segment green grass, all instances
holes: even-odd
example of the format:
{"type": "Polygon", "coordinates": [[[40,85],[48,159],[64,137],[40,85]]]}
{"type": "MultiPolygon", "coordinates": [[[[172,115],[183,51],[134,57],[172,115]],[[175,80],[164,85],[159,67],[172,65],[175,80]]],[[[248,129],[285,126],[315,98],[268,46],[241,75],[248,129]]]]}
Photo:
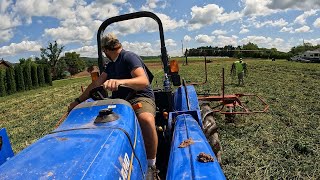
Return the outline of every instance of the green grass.
{"type": "Polygon", "coordinates": [[[14,152],[18,152],[44,135],[47,134],[53,130],[60,117],[66,112],[68,104],[81,93],[81,85],[85,86],[90,82],[90,78],[86,77],[87,78],[79,78],[75,79],[54,81],[53,86],[49,86],[4,97],[0,97],[0,127],[4,127],[7,129],[14,152]]]}
{"type": "MultiPolygon", "coordinates": [[[[272,61],[268,60],[247,60],[249,74],[245,79],[245,87],[236,86],[236,80],[230,77],[231,64],[236,59],[213,59],[213,63],[208,63],[208,80],[207,84],[197,87],[198,92],[209,90],[213,93],[221,93],[221,70],[225,68],[226,93],[252,93],[261,96],[270,106],[269,113],[237,116],[235,123],[225,123],[224,116],[217,115],[220,138],[223,149],[223,169],[228,179],[320,179],[320,174],[320,103],[319,99],[320,95],[320,64],[290,62],[283,60],[272,61]]],[[[53,86],[16,94],[0,98],[0,127],[6,127],[8,131],[15,152],[18,152],[47,133],[53,130],[56,123],[65,112],[69,103],[81,93],[81,85],[85,86],[90,82],[90,78],[80,78],[53,82],[53,86]]],[[[185,58],[178,58],[180,65],[180,74],[186,81],[200,82],[204,81],[204,66],[199,59],[190,60],[188,66],[182,64],[185,58]]],[[[148,65],[155,76],[153,87],[162,85],[161,77],[162,73],[161,66],[148,65]]],[[[260,107],[257,102],[252,101],[248,105],[260,107]]]]}

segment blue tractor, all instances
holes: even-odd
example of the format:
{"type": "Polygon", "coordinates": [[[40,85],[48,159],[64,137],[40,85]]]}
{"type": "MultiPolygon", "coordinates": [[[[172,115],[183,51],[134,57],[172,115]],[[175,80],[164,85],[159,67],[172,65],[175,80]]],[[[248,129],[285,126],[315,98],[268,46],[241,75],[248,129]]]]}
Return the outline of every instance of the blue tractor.
{"type": "MultiPolygon", "coordinates": [[[[146,179],[147,167],[147,161],[145,148],[140,127],[132,106],[127,101],[120,99],[110,99],[106,98],[98,100],[93,98],[76,106],[68,115],[62,124],[49,134],[43,137],[14,156],[5,129],[0,130],[0,179],[118,179],[132,179],[137,180],[146,179]]],[[[164,72],[164,88],[154,89],[157,109],[156,123],[159,140],[157,159],[157,166],[160,170],[161,179],[225,179],[217,157],[221,151],[218,140],[212,111],[206,104],[200,107],[195,89],[192,85],[187,85],[184,81],[181,83],[179,74],[170,67],[164,39],[162,23],[154,13],[144,11],[112,17],[103,22],[98,31],[97,38],[99,61],[99,68],[103,69],[104,64],[100,47],[101,36],[106,27],[112,23],[136,18],[147,17],[154,19],[159,25],[161,48],[161,56],[164,72]],[[173,92],[172,85],[177,87],[173,92]]]]}

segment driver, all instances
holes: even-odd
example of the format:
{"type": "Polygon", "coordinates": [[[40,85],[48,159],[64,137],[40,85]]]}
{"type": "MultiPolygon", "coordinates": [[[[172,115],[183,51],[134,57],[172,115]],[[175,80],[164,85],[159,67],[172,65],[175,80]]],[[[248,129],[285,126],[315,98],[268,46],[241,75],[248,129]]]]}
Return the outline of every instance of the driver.
{"type": "Polygon", "coordinates": [[[124,50],[120,42],[114,34],[110,33],[103,37],[101,41],[101,49],[110,61],[106,66],[105,71],[101,73],[98,79],[90,84],[84,92],[69,105],[68,110],[70,111],[77,105],[89,98],[90,91],[95,88],[101,86],[106,90],[112,91],[112,98],[119,98],[127,100],[132,105],[139,103],[141,103],[142,107],[135,110],[140,125],[142,130],[148,161],[148,177],[154,177],[158,178],[157,174],[158,172],[155,165],[156,161],[156,156],[158,143],[158,139],[155,124],[155,116],[156,110],[154,94],[151,87],[152,75],[146,67],[139,56],[132,52],[124,50]],[[128,88],[117,88],[121,85],[128,88]]]}

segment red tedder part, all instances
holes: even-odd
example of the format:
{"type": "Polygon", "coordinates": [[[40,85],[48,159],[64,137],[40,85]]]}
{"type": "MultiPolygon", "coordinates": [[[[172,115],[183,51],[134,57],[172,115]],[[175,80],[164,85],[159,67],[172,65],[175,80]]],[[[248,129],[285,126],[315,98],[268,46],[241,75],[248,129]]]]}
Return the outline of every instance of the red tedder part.
{"type": "Polygon", "coordinates": [[[198,99],[202,101],[219,101],[220,103],[221,104],[214,109],[212,110],[215,112],[219,112],[222,114],[245,114],[260,113],[264,113],[268,111],[269,105],[259,96],[252,94],[231,94],[233,95],[215,96],[198,96],[198,99]],[[254,98],[258,98],[262,105],[264,105],[264,106],[263,110],[256,110],[252,111],[248,109],[240,99],[241,97],[245,97],[243,96],[254,98]],[[236,110],[240,108],[241,110],[243,111],[238,111],[236,110]],[[221,107],[218,109],[216,108],[221,107]],[[238,107],[240,107],[239,108],[235,108],[238,107]]]}
{"type": "Polygon", "coordinates": [[[198,100],[203,101],[212,102],[210,101],[220,102],[220,103],[217,107],[212,108],[214,112],[218,112],[222,114],[228,115],[237,114],[244,114],[261,113],[265,113],[269,109],[269,105],[259,96],[254,94],[237,94],[225,95],[224,92],[224,69],[223,67],[222,74],[222,95],[210,96],[198,96],[198,100]],[[251,110],[245,106],[245,102],[244,104],[241,100],[240,101],[241,97],[249,97],[252,99],[257,98],[259,101],[264,107],[262,110],[251,110]]]}

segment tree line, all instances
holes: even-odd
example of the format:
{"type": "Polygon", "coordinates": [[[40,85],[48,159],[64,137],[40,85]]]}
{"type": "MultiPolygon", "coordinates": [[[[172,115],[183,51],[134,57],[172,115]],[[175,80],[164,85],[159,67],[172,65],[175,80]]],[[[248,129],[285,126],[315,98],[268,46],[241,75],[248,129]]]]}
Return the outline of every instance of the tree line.
{"type": "Polygon", "coordinates": [[[23,58],[19,59],[19,63],[11,67],[4,69],[0,69],[0,96],[9,95],[18,92],[25,91],[48,85],[52,85],[52,80],[56,80],[65,78],[71,75],[77,74],[85,69],[87,65],[85,61],[79,57],[81,56],[75,52],[68,52],[62,57],[60,57],[63,50],[65,46],[60,46],[56,41],[49,43],[47,47],[40,49],[41,53],[40,57],[30,58],[27,59],[23,58]]]}
{"type": "Polygon", "coordinates": [[[49,66],[45,65],[38,65],[29,59],[27,60],[22,60],[21,59],[20,64],[4,69],[0,69],[0,96],[4,96],[16,93],[16,92],[20,92],[38,88],[39,87],[47,86],[48,85],[52,85],[51,71],[49,66]]]}
{"type": "Polygon", "coordinates": [[[294,47],[293,46],[289,52],[283,52],[279,51],[275,48],[261,48],[257,45],[253,43],[249,42],[250,43],[244,44],[245,45],[235,47],[231,45],[223,46],[225,47],[220,47],[204,46],[195,48],[187,49],[185,52],[185,56],[213,56],[230,57],[241,58],[239,57],[254,58],[262,58],[267,59],[271,58],[282,59],[288,59],[294,55],[305,52],[305,51],[319,49],[320,45],[313,46],[312,44],[308,43],[294,47]]]}
{"type": "Polygon", "coordinates": [[[71,75],[74,75],[82,71],[87,67],[86,62],[79,56],[81,55],[74,52],[66,52],[64,56],[60,57],[62,52],[64,48],[64,46],[60,45],[55,41],[54,42],[50,42],[47,47],[43,48],[40,49],[41,53],[40,58],[38,57],[35,58],[35,63],[40,64],[45,64],[50,66],[51,68],[52,79],[54,80],[61,79],[65,78],[71,75]]]}

